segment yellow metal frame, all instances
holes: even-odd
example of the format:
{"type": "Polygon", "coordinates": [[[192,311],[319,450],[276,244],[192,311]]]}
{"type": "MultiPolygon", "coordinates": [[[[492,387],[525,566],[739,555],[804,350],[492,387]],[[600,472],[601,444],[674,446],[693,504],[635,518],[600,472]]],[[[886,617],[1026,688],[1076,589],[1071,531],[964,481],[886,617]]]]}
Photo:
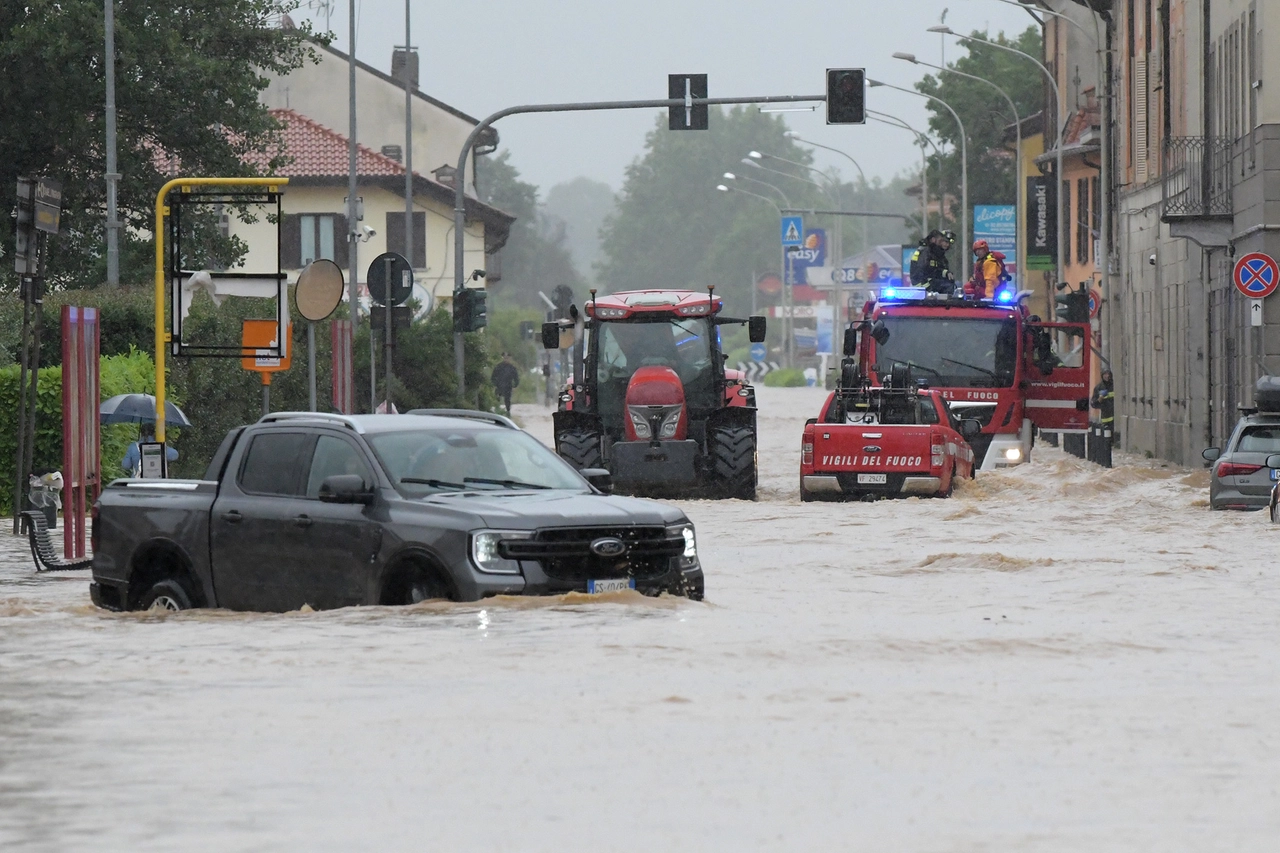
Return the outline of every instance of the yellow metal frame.
{"type": "Polygon", "coordinates": [[[165,442],[165,349],[172,339],[165,322],[164,217],[170,213],[166,200],[172,190],[179,188],[188,193],[192,187],[264,186],[274,193],[277,188],[288,184],[288,178],[265,178],[197,177],[193,178],[179,178],[168,181],[159,191],[156,198],[155,257],[155,314],[156,428],[155,437],[158,442],[165,442]]]}

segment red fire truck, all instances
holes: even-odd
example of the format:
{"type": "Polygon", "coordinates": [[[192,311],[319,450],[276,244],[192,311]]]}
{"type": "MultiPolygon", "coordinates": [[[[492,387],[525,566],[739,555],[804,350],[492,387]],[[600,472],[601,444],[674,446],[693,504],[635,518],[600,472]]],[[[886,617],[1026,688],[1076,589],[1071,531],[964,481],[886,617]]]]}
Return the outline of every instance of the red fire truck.
{"type": "Polygon", "coordinates": [[[1025,303],[1030,291],[999,290],[993,298],[977,300],[928,292],[923,288],[889,287],[863,308],[862,333],[846,335],[846,349],[856,348],[859,372],[873,384],[885,385],[895,366],[909,368],[914,375],[942,394],[957,418],[977,420],[982,432],[967,438],[975,453],[977,470],[990,470],[1028,462],[1036,429],[1067,433],[1088,431],[1091,333],[1087,324],[1045,322],[1030,312],[1025,303]]]}

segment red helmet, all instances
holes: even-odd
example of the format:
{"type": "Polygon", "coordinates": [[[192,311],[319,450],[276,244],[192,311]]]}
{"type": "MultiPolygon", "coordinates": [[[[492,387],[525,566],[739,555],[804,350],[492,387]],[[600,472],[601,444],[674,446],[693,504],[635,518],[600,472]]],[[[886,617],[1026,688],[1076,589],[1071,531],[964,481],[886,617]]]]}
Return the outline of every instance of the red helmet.
{"type": "Polygon", "coordinates": [[[990,251],[987,241],[983,239],[979,239],[973,243],[972,251],[975,255],[980,254],[985,255],[990,251]]]}

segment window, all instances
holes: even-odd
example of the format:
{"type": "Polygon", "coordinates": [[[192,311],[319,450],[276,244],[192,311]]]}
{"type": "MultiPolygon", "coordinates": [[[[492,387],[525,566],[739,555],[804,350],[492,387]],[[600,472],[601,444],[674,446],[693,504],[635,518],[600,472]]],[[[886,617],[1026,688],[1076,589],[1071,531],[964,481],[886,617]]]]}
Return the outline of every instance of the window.
{"type": "Polygon", "coordinates": [[[292,496],[301,494],[302,475],[315,437],[310,434],[298,432],[268,432],[254,436],[241,466],[238,482],[244,492],[252,494],[281,495],[292,496]]]}
{"type": "Polygon", "coordinates": [[[346,217],[340,214],[323,213],[285,214],[281,228],[281,266],[286,269],[300,269],[317,259],[329,259],[343,267],[347,265],[348,253],[346,217]]]}
{"type": "Polygon", "coordinates": [[[360,476],[367,487],[373,484],[372,474],[358,449],[345,440],[333,436],[323,435],[318,438],[312,460],[306,491],[307,498],[318,498],[323,481],[330,476],[348,474],[355,474],[360,476]]]}
{"type": "MultiPolygon", "coordinates": [[[[413,240],[411,265],[416,269],[424,269],[426,265],[426,237],[425,233],[426,223],[424,212],[413,212],[413,240]]],[[[387,250],[405,255],[404,211],[386,213],[387,250]]]]}
{"type": "Polygon", "coordinates": [[[1088,263],[1091,238],[1090,213],[1089,180],[1082,178],[1077,180],[1077,199],[1078,206],[1076,228],[1076,262],[1082,265],[1088,263]]]}
{"type": "Polygon", "coordinates": [[[1245,429],[1235,450],[1239,452],[1249,452],[1280,453],[1280,427],[1270,426],[1254,426],[1245,429]]]}
{"type": "Polygon", "coordinates": [[[1062,241],[1062,256],[1065,262],[1070,259],[1071,239],[1073,229],[1072,210],[1072,189],[1070,180],[1062,180],[1061,185],[1063,204],[1062,220],[1065,233],[1059,236],[1062,241]]]}

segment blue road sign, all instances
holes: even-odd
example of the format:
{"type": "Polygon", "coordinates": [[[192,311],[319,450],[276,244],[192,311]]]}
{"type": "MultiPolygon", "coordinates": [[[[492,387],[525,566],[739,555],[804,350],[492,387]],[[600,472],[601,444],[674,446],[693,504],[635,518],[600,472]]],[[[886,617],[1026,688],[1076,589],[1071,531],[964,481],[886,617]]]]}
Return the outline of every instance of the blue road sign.
{"type": "Polygon", "coordinates": [[[750,352],[750,356],[754,362],[763,362],[767,356],[766,347],[764,343],[755,343],[751,345],[750,352]]]}
{"type": "Polygon", "coordinates": [[[802,216],[781,216],[781,242],[784,247],[794,246],[798,247],[803,245],[804,239],[804,232],[802,216]]]}

